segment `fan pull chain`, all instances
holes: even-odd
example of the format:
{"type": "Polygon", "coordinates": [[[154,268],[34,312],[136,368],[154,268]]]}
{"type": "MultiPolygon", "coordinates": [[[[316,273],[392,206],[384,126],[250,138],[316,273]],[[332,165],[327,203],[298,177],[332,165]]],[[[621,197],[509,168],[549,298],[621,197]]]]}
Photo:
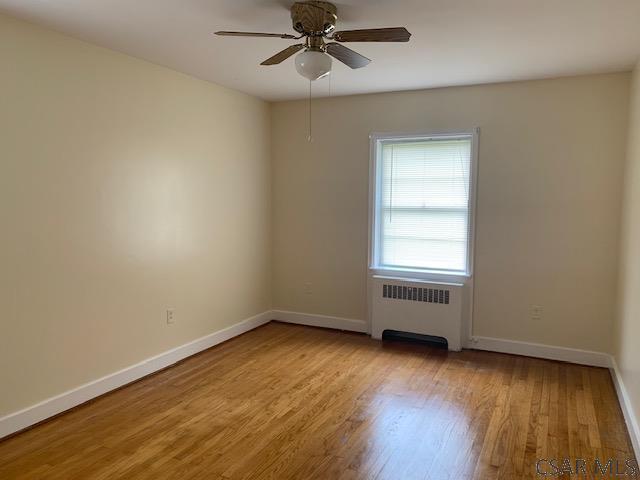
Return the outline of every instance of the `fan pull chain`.
{"type": "Polygon", "coordinates": [[[309,120],[308,125],[309,129],[308,134],[308,142],[313,142],[312,129],[312,83],[310,79],[309,84],[309,95],[308,108],[309,120]]]}

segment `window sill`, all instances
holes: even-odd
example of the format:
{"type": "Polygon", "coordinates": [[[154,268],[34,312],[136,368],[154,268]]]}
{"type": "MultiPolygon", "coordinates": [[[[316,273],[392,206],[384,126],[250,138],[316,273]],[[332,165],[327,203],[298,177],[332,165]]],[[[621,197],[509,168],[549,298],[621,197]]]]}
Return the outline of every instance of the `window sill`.
{"type": "Polygon", "coordinates": [[[420,271],[408,269],[402,269],[374,268],[370,267],[369,272],[370,276],[409,281],[430,282],[444,284],[468,284],[472,277],[470,274],[456,274],[433,271],[420,271]]]}

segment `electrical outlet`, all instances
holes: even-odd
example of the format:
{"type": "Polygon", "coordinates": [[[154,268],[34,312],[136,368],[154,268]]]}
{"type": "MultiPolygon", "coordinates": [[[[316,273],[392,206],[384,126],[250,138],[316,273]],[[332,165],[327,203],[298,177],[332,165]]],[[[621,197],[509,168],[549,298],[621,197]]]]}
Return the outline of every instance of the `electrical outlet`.
{"type": "Polygon", "coordinates": [[[310,282],[306,282],[305,284],[304,282],[304,293],[308,295],[310,295],[313,293],[312,289],[312,285],[310,282]]]}
{"type": "Polygon", "coordinates": [[[175,323],[175,309],[171,308],[166,310],[166,323],[170,325],[175,323]]]}
{"type": "Polygon", "coordinates": [[[543,311],[543,307],[539,305],[532,305],[531,308],[531,319],[535,321],[540,320],[542,317],[543,311]]]}

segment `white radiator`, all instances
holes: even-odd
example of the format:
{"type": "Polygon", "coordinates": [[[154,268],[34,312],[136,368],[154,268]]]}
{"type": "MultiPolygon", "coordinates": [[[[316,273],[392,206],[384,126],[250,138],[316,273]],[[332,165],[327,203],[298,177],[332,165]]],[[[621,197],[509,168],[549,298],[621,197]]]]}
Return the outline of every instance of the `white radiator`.
{"type": "Polygon", "coordinates": [[[372,280],[372,338],[382,339],[382,333],[386,330],[390,330],[442,337],[447,339],[449,350],[459,351],[461,347],[462,329],[462,306],[463,284],[426,282],[374,276],[372,280]]]}

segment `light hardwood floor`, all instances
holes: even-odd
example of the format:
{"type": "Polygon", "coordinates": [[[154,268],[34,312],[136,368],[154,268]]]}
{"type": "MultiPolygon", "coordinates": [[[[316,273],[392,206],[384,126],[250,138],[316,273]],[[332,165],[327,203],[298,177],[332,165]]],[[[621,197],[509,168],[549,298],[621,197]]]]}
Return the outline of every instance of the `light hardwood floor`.
{"type": "Polygon", "coordinates": [[[177,365],[103,397],[0,443],[0,479],[9,479],[367,479],[453,479],[536,478],[536,459],[633,459],[629,439],[608,370],[473,350],[456,353],[416,345],[378,342],[360,335],[273,322],[186,360],[177,365]]]}

